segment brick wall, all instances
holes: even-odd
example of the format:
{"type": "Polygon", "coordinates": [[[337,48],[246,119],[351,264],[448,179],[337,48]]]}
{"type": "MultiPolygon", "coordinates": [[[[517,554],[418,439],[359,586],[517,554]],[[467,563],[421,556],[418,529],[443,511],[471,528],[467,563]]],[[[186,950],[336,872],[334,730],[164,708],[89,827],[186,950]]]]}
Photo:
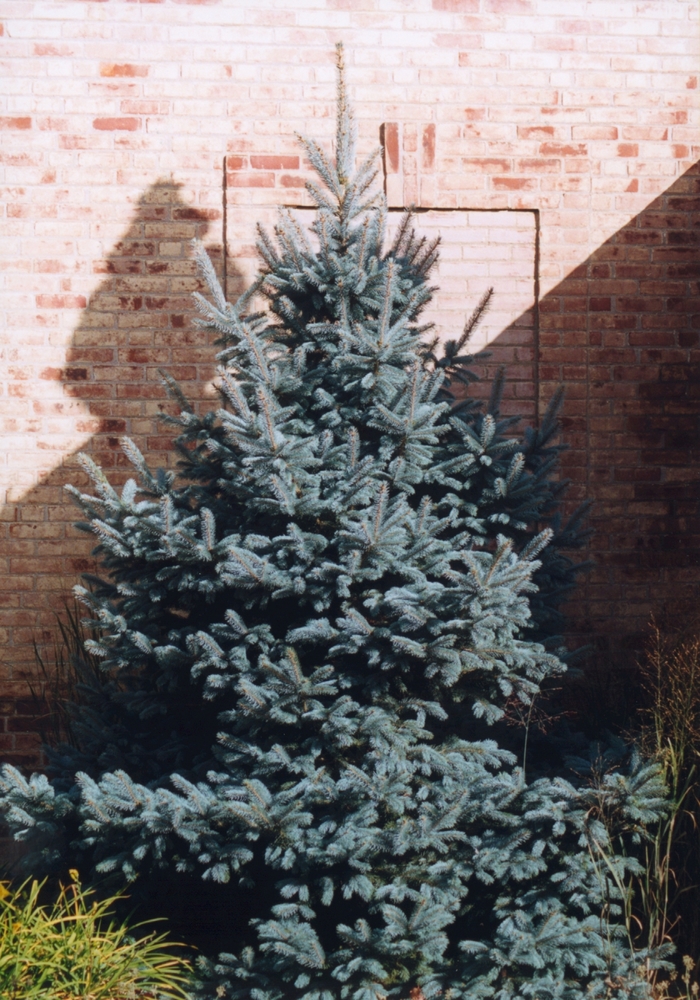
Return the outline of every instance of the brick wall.
{"type": "Polygon", "coordinates": [[[273,217],[275,205],[304,205],[306,168],[294,138],[300,130],[330,142],[333,126],[334,42],[344,40],[363,153],[383,137],[386,192],[393,208],[415,202],[425,227],[445,237],[436,319],[447,331],[491,283],[497,295],[486,333],[495,363],[506,360],[511,374],[507,406],[534,417],[559,381],[567,385],[565,424],[573,499],[594,498],[596,568],[573,604],[577,625],[588,634],[623,637],[639,633],[651,611],[697,602],[700,521],[698,517],[699,223],[698,4],[693,0],[220,0],[30,2],[0,0],[0,210],[0,752],[19,762],[35,761],[36,735],[25,679],[34,667],[33,641],[50,642],[53,613],[89,562],[89,541],[76,532],[62,486],[81,480],[75,452],[89,450],[117,478],[122,464],[117,437],[128,432],[156,461],[173,462],[156,416],[167,404],[155,369],[166,367],[202,402],[211,396],[212,352],[190,325],[190,293],[197,283],[186,245],[193,234],[205,239],[233,294],[253,268],[253,222],[273,217]]]}

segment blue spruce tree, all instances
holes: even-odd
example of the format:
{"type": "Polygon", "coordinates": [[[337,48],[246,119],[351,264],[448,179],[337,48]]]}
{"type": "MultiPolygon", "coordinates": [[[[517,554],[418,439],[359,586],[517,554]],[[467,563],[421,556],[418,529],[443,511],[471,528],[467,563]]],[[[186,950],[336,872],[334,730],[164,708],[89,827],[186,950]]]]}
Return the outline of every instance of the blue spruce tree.
{"type": "Polygon", "coordinates": [[[380,1000],[391,998],[580,998],[648,996],[640,966],[655,957],[634,953],[625,925],[625,883],[636,862],[612,843],[633,840],[663,807],[663,789],[655,769],[635,761],[627,774],[607,773],[595,785],[530,774],[495,735],[509,699],[528,707],[546,681],[565,669],[549,643],[558,626],[556,607],[576,569],[562,550],[575,542],[576,526],[559,527],[555,404],[539,429],[518,440],[498,413],[498,383],[485,413],[462,396],[459,384],[468,380],[467,332],[440,351],[420,324],[437,247],[417,238],[407,218],[392,246],[385,247],[386,204],[375,190],[375,156],[355,168],[355,129],[345,96],[341,49],[335,159],[312,140],[301,140],[322,184],[308,184],[317,209],[314,246],[292,214],[283,211],[273,238],[260,231],[261,276],[235,304],[227,303],[203,248],[194,250],[211,297],[196,296],[204,326],[219,331],[221,407],[199,418],[171,381],[182,411],[176,419],[181,472],[151,471],[131,442],[124,445],[136,475],[118,492],[87,457],[94,493],[74,492],[107,574],[79,590],[97,632],[86,648],[102,661],[102,682],[79,713],[77,744],[53,749],[51,778],[4,768],[0,802],[5,820],[33,848],[28,857],[36,872],[69,860],[99,873],[195,872],[224,886],[231,926],[244,926],[217,960],[201,960],[201,996],[259,1000],[380,1000]],[[254,295],[267,297],[268,311],[251,312],[254,295]]]}

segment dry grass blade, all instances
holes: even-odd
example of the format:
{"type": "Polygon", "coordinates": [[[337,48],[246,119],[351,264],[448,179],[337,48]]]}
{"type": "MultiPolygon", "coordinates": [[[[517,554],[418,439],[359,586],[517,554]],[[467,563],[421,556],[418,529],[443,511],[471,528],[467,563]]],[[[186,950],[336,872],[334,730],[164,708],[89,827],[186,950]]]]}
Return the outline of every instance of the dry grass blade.
{"type": "Polygon", "coordinates": [[[697,820],[700,809],[699,765],[700,761],[700,634],[692,629],[679,633],[664,632],[652,621],[651,633],[640,670],[647,705],[640,712],[641,725],[636,736],[645,754],[661,762],[669,790],[670,812],[660,823],[645,848],[645,873],[637,878],[636,893],[639,911],[637,915],[647,946],[653,947],[673,941],[684,956],[684,969],[671,979],[663,980],[660,975],[650,975],[655,994],[661,1000],[669,996],[695,997],[699,993],[697,978],[700,955],[700,914],[698,904],[700,889],[700,839],[697,820]]]}

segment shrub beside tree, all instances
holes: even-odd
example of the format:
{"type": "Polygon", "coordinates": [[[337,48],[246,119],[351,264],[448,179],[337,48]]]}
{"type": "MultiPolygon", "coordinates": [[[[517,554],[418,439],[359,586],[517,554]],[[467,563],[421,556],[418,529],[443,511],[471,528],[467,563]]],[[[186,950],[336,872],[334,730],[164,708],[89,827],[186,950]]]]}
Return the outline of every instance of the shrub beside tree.
{"type": "Polygon", "coordinates": [[[635,760],[628,772],[603,773],[595,785],[537,772],[500,739],[499,721],[514,701],[528,710],[544,685],[565,670],[557,653],[558,607],[577,571],[566,550],[577,545],[579,522],[560,525],[556,401],[539,428],[514,437],[513,422],[499,417],[499,381],[484,411],[462,393],[469,379],[468,329],[441,349],[421,322],[438,247],[417,237],[408,217],[387,247],[385,198],[375,190],[376,155],[355,168],[355,128],[345,95],[341,52],[335,157],[307,138],[303,147],[320,180],[307,186],[316,205],[315,246],[291,213],[282,211],[274,236],[260,231],[261,276],[236,303],[227,303],[204,249],[194,250],[210,297],[196,296],[202,324],[220,333],[220,408],[200,417],[168,379],[181,411],[175,419],[180,471],[150,470],[131,442],[124,443],[135,474],[119,492],[87,457],[93,492],[74,491],[106,573],[78,590],[96,631],[86,650],[101,660],[101,683],[90,685],[74,725],[75,743],[52,749],[50,776],[3,771],[1,811],[17,836],[30,841],[29,863],[38,871],[74,862],[99,874],[198,873],[221,888],[234,933],[224,954],[200,963],[201,997],[320,1000],[397,998],[647,996],[642,965],[657,958],[632,949],[624,918],[624,885],[637,862],[611,845],[636,836],[663,810],[664,787],[655,768],[635,760]]]}
{"type": "Polygon", "coordinates": [[[71,871],[69,884],[62,886],[51,904],[43,899],[44,884],[31,879],[15,890],[0,882],[0,995],[5,1000],[170,1000],[188,1000],[188,986],[191,980],[189,964],[163,935],[144,925],[127,926],[114,920],[114,907],[124,898],[120,895],[96,900],[94,891],[82,889],[77,871],[71,871]]]}

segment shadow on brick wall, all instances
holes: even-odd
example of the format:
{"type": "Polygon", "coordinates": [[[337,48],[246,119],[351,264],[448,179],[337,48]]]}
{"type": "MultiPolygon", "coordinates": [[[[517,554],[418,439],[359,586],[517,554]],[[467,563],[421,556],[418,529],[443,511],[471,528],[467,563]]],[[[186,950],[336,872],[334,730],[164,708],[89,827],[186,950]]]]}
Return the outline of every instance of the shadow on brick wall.
{"type": "Polygon", "coordinates": [[[636,649],[652,614],[671,624],[697,617],[700,577],[700,209],[700,164],[696,164],[598,249],[540,302],[538,375],[542,402],[562,382],[567,389],[563,434],[571,449],[565,457],[565,472],[572,480],[572,499],[593,499],[591,555],[596,565],[569,609],[579,631],[587,637],[595,636],[608,652],[636,649]]]}
{"type": "MultiPolygon", "coordinates": [[[[529,317],[521,317],[493,343],[494,361],[520,362],[523,386],[539,383],[540,411],[558,384],[566,385],[564,473],[572,480],[571,502],[592,498],[594,535],[589,552],[596,564],[569,607],[575,634],[597,638],[608,656],[616,649],[636,646],[652,612],[668,619],[696,612],[700,574],[700,347],[700,166],[695,166],[613,236],[540,302],[537,357],[530,342],[529,317]]],[[[126,432],[154,462],[172,464],[171,436],[158,427],[157,415],[168,405],[156,369],[163,366],[177,376],[190,398],[203,400],[212,372],[213,350],[189,322],[192,291],[198,284],[187,240],[203,236],[220,213],[187,206],[175,184],[160,182],[143,194],[129,229],[100,266],[106,277],[89,301],[61,370],[44,372],[47,379],[60,379],[67,408],[79,400],[86,411],[81,428],[91,435],[85,447],[117,482],[125,466],[117,441],[126,432]]],[[[12,589],[0,592],[0,624],[11,630],[12,669],[2,676],[0,751],[5,759],[33,765],[37,759],[35,709],[21,677],[34,668],[33,639],[50,642],[54,633],[52,616],[90,562],[91,540],[71,527],[76,514],[62,487],[82,476],[72,454],[14,507],[3,512],[1,554],[9,561],[12,589]]],[[[220,247],[210,250],[215,263],[220,263],[220,247]]]]}
{"type": "MultiPolygon", "coordinates": [[[[43,399],[35,384],[26,383],[36,417],[46,426],[66,420],[71,434],[83,433],[87,440],[80,450],[90,454],[116,483],[125,478],[127,464],[119,445],[121,435],[129,435],[153,463],[172,465],[171,437],[157,418],[169,406],[157,368],[163,367],[174,375],[192,401],[203,401],[213,372],[213,353],[202,331],[191,326],[192,291],[200,286],[188,243],[194,237],[205,239],[211,223],[222,216],[219,210],[202,210],[186,203],[177,184],[159,181],[140,197],[130,226],[105,259],[94,266],[105,277],[90,298],[71,339],[63,369],[44,368],[41,379],[61,382],[61,398],[54,393],[43,399]]],[[[88,483],[73,453],[17,502],[0,510],[0,562],[9,566],[9,587],[0,589],[0,624],[10,635],[0,661],[0,756],[17,764],[36,765],[39,744],[36,700],[28,694],[26,677],[37,674],[33,641],[51,648],[56,634],[55,611],[60,613],[81,573],[94,568],[90,555],[95,540],[72,527],[78,512],[63,487],[88,483]]],[[[215,266],[221,264],[221,246],[209,247],[215,266]]]]}

